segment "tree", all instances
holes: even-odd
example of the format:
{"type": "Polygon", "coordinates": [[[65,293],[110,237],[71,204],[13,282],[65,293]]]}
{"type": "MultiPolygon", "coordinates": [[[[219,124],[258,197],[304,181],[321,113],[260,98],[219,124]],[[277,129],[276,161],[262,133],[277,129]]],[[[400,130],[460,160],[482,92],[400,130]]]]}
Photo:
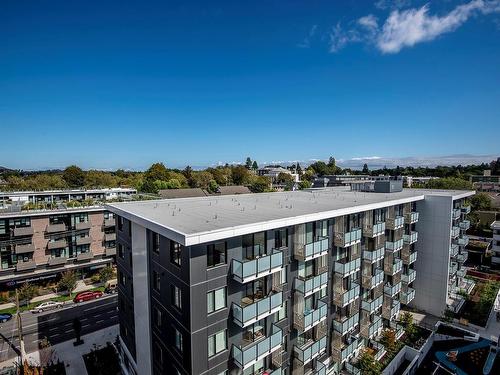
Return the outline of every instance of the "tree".
{"type": "Polygon", "coordinates": [[[472,189],[472,185],[469,181],[454,177],[448,177],[435,179],[430,180],[426,185],[427,188],[434,189],[443,189],[447,190],[451,189],[460,190],[468,190],[472,189]]]}
{"type": "Polygon", "coordinates": [[[196,187],[204,189],[208,189],[210,181],[214,179],[211,173],[206,171],[202,171],[200,172],[193,172],[192,175],[192,179],[194,187],[196,187]]]}
{"type": "Polygon", "coordinates": [[[374,359],[374,357],[369,351],[365,349],[362,353],[358,360],[358,366],[361,371],[362,375],[379,375],[382,370],[382,364],[374,359]]]}
{"type": "Polygon", "coordinates": [[[484,193],[481,192],[476,194],[472,197],[470,198],[471,208],[472,211],[477,211],[481,210],[483,211],[487,211],[492,209],[492,202],[488,194],[484,193]]]}
{"type": "Polygon", "coordinates": [[[311,187],[311,182],[310,182],[306,180],[303,180],[299,182],[299,188],[300,190],[307,189],[311,187]]]}
{"type": "Polygon", "coordinates": [[[58,289],[67,291],[70,296],[72,292],[75,288],[77,284],[77,275],[71,270],[62,273],[61,278],[58,283],[58,289]]]}
{"type": "Polygon", "coordinates": [[[369,174],[369,169],[367,164],[365,163],[363,166],[362,173],[365,174],[369,174]]]}
{"type": "Polygon", "coordinates": [[[252,168],[255,172],[258,168],[258,165],[256,161],[254,160],[252,164],[252,168]]]}
{"type": "Polygon", "coordinates": [[[329,173],[329,169],[326,163],[322,161],[317,161],[309,166],[308,169],[310,168],[313,172],[319,176],[323,176],[328,174],[329,173]]]}
{"type": "Polygon", "coordinates": [[[163,163],[155,163],[151,165],[149,169],[145,172],[144,177],[145,180],[153,181],[160,180],[167,181],[169,178],[169,173],[167,169],[163,163]]]}
{"type": "Polygon", "coordinates": [[[210,180],[208,187],[208,191],[211,193],[216,193],[218,191],[219,187],[216,181],[212,179],[213,180],[210,180]]]}
{"type": "Polygon", "coordinates": [[[71,165],[66,168],[63,173],[63,178],[69,187],[82,187],[84,186],[85,178],[85,174],[82,169],[75,165],[71,165]]]}
{"type": "Polygon", "coordinates": [[[27,302],[26,303],[26,305],[28,305],[30,300],[35,297],[38,293],[38,287],[35,285],[28,282],[26,282],[19,288],[18,292],[19,300],[27,302]]]}
{"type": "Polygon", "coordinates": [[[249,187],[251,191],[255,193],[259,193],[267,191],[270,189],[271,183],[270,179],[268,177],[260,176],[256,176],[254,180],[249,187]]]}
{"type": "Polygon", "coordinates": [[[276,180],[278,184],[282,184],[285,186],[285,190],[292,190],[294,183],[295,182],[293,177],[288,173],[280,172],[277,177],[277,180],[276,180]]]}
{"type": "Polygon", "coordinates": [[[388,352],[393,354],[395,352],[396,348],[396,334],[394,330],[390,329],[385,329],[382,333],[381,343],[382,343],[388,352]]]}
{"type": "Polygon", "coordinates": [[[109,266],[108,266],[104,268],[102,268],[99,272],[99,278],[100,282],[104,283],[113,278],[114,276],[114,271],[113,267],[109,266]]]}
{"type": "Polygon", "coordinates": [[[231,174],[233,182],[236,185],[242,185],[248,183],[250,179],[250,175],[247,169],[243,166],[236,166],[232,168],[231,174]]]}
{"type": "Polygon", "coordinates": [[[252,161],[250,157],[247,157],[245,164],[245,168],[248,170],[250,170],[252,167],[252,161]]]}

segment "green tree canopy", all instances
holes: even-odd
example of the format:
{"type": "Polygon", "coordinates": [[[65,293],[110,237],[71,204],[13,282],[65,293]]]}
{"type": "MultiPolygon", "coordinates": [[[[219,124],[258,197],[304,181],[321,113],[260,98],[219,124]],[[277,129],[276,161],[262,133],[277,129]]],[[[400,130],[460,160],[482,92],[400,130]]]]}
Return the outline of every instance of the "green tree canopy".
{"type": "Polygon", "coordinates": [[[63,178],[68,186],[72,188],[76,188],[83,187],[85,182],[85,174],[82,169],[75,165],[71,165],[73,166],[69,166],[64,170],[63,174],[63,178]]]}
{"type": "Polygon", "coordinates": [[[472,184],[468,181],[460,178],[452,177],[445,178],[431,179],[426,185],[426,188],[435,189],[444,189],[448,190],[452,189],[459,190],[468,190],[472,189],[472,184]]]}
{"type": "Polygon", "coordinates": [[[75,288],[77,284],[77,276],[74,271],[70,270],[69,270],[62,273],[61,278],[58,283],[58,287],[60,290],[64,290],[68,292],[71,295],[72,292],[75,288]]]}
{"type": "Polygon", "coordinates": [[[476,211],[480,210],[483,211],[487,211],[492,209],[492,201],[488,194],[480,192],[476,194],[470,198],[471,207],[472,211],[476,211]]]}

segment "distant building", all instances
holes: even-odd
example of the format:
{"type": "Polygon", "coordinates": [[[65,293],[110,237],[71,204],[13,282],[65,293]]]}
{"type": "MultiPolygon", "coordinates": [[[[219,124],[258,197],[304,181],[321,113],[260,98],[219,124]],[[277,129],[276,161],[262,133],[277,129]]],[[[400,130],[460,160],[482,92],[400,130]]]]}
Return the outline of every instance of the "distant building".
{"type": "Polygon", "coordinates": [[[323,175],[325,176],[317,177],[313,182],[312,187],[315,188],[333,187],[340,186],[345,186],[349,185],[353,182],[366,181],[370,181],[374,179],[374,177],[369,175],[323,175]]]}
{"type": "Polygon", "coordinates": [[[426,176],[422,177],[408,176],[403,176],[403,182],[406,187],[410,188],[415,184],[423,185],[434,179],[438,179],[438,177],[426,176]]]}
{"type": "Polygon", "coordinates": [[[168,199],[181,198],[210,196],[225,195],[250,194],[252,192],[245,186],[220,186],[217,192],[211,193],[204,189],[198,188],[174,189],[164,189],[159,191],[159,195],[163,198],[168,199]]]}
{"type": "Polygon", "coordinates": [[[281,167],[264,167],[259,169],[258,168],[257,175],[271,178],[272,183],[275,184],[280,173],[288,174],[293,177],[294,181],[294,182],[298,182],[300,177],[298,173],[293,172],[288,169],[281,167]]]}
{"type": "Polygon", "coordinates": [[[491,228],[493,232],[492,249],[492,256],[491,261],[493,267],[493,265],[499,268],[500,264],[500,221],[496,221],[491,224],[491,228]]]}
{"type": "Polygon", "coordinates": [[[474,189],[481,191],[490,192],[500,192],[500,176],[495,175],[491,175],[491,170],[485,170],[482,175],[476,175],[470,176],[470,181],[473,185],[474,189]]]}

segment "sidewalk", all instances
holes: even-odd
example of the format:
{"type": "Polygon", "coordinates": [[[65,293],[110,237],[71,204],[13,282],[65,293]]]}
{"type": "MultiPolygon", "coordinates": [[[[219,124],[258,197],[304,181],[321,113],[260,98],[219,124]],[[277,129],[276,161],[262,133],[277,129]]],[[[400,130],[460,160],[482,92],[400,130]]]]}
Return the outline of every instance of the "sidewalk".
{"type": "MultiPolygon", "coordinates": [[[[83,336],[84,344],[75,347],[72,340],[57,344],[52,347],[54,354],[53,358],[57,361],[58,358],[65,363],[67,375],[87,375],[85,364],[82,356],[90,352],[94,347],[94,345],[101,347],[105,346],[107,342],[114,342],[119,332],[119,326],[115,325],[83,336]]],[[[29,361],[32,363],[40,363],[40,353],[37,351],[28,354],[29,361]]],[[[13,359],[11,360],[0,363],[0,369],[13,366],[18,359],[13,359]]]]}

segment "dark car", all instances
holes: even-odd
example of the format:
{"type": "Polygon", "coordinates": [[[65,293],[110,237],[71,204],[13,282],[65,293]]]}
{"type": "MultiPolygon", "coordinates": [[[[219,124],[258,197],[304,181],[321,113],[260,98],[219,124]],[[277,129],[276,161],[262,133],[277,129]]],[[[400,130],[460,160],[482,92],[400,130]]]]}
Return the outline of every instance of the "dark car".
{"type": "Polygon", "coordinates": [[[4,323],[8,321],[12,318],[12,314],[8,313],[3,313],[5,314],[0,314],[0,323],[4,323]]]}
{"type": "Polygon", "coordinates": [[[104,292],[98,291],[85,291],[87,292],[82,292],[77,294],[74,299],[73,301],[76,303],[87,301],[102,297],[103,293],[104,292]]]}

